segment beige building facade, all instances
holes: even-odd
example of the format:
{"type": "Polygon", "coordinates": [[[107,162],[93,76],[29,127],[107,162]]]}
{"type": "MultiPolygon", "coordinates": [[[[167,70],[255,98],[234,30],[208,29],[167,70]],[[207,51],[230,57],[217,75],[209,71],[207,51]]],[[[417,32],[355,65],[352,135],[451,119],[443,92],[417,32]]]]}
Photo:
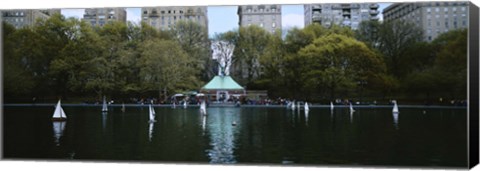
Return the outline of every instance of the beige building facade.
{"type": "Polygon", "coordinates": [[[10,24],[16,28],[20,28],[34,25],[36,20],[39,19],[47,19],[52,15],[56,13],[60,13],[60,10],[52,9],[47,9],[45,10],[2,10],[2,20],[10,24]]]}
{"type": "Polygon", "coordinates": [[[317,23],[323,26],[328,27],[332,26],[333,24],[343,26],[349,27],[356,30],[361,22],[367,20],[379,20],[378,16],[379,12],[378,10],[379,6],[377,3],[355,3],[335,4],[328,3],[324,4],[310,4],[304,5],[304,20],[305,26],[315,23],[317,23]]]}
{"type": "Polygon", "coordinates": [[[239,6],[237,13],[239,17],[239,26],[241,27],[253,25],[256,25],[263,28],[269,32],[273,33],[277,30],[281,31],[282,27],[281,5],[275,5],[249,5],[239,6]]]}
{"type": "Polygon", "coordinates": [[[382,13],[385,22],[388,22],[396,20],[403,20],[410,21],[422,28],[424,35],[424,40],[428,41],[432,41],[439,35],[443,33],[447,32],[451,30],[463,28],[468,28],[468,10],[469,2],[463,1],[453,1],[449,2],[428,2],[406,3],[396,3],[391,5],[384,9],[382,13]]]}
{"type": "Polygon", "coordinates": [[[141,9],[141,13],[142,21],[147,23],[155,28],[159,30],[167,30],[171,28],[178,22],[182,20],[188,20],[196,22],[203,26],[208,30],[208,20],[207,16],[208,12],[206,6],[191,6],[187,7],[146,7],[141,9]]]}
{"type": "Polygon", "coordinates": [[[126,12],[125,8],[92,8],[88,9],[85,9],[85,12],[82,20],[85,21],[93,26],[102,26],[109,22],[114,21],[126,22],[126,12]]]}

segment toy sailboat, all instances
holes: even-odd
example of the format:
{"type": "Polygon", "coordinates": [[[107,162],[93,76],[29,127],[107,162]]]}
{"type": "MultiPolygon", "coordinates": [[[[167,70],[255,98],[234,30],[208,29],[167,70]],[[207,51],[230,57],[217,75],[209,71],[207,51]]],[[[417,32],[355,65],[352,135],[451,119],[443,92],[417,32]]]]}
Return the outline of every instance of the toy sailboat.
{"type": "Polygon", "coordinates": [[[61,100],[59,100],[56,106],[52,119],[54,121],[63,121],[67,119],[67,117],[62,107],[61,106],[61,100]]]}

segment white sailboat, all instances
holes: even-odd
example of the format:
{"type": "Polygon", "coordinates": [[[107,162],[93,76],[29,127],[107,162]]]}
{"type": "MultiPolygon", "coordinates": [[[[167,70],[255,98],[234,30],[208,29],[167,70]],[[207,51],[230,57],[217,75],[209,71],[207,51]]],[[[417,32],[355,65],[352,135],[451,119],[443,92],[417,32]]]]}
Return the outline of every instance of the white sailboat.
{"type": "Polygon", "coordinates": [[[62,135],[63,137],[63,133],[66,125],[66,121],[55,121],[57,122],[53,122],[53,127],[55,142],[55,143],[58,147],[60,144],[60,139],[62,135]]]}
{"type": "Polygon", "coordinates": [[[187,106],[187,102],[188,101],[184,100],[183,106],[186,110],[187,106]]]}
{"type": "Polygon", "coordinates": [[[309,106],[307,102],[305,102],[304,107],[305,112],[307,113],[309,110],[309,106]]]}
{"type": "Polygon", "coordinates": [[[332,102],[330,102],[330,109],[333,110],[334,108],[334,106],[332,102]]]}
{"type": "Polygon", "coordinates": [[[149,122],[151,123],[156,122],[155,119],[155,114],[156,114],[154,109],[153,109],[152,105],[149,105],[149,122]]]}
{"type": "Polygon", "coordinates": [[[202,101],[202,102],[200,106],[200,111],[203,115],[207,115],[206,110],[206,105],[205,101],[202,101]]]}
{"type": "Polygon", "coordinates": [[[308,120],[309,106],[307,102],[306,101],[304,106],[305,118],[305,123],[307,127],[308,125],[308,120]]]}
{"type": "Polygon", "coordinates": [[[396,100],[394,102],[393,100],[394,106],[392,110],[393,113],[399,113],[399,112],[396,100]]]}
{"type": "Polygon", "coordinates": [[[291,107],[292,110],[295,110],[295,101],[293,101],[291,107]]]}
{"type": "Polygon", "coordinates": [[[352,103],[350,103],[350,112],[352,113],[356,111],[353,109],[352,103]]]}
{"type": "Polygon", "coordinates": [[[59,100],[57,104],[54,112],[52,118],[53,121],[63,121],[67,119],[67,117],[62,107],[61,106],[61,100],[59,100]]]}
{"type": "Polygon", "coordinates": [[[107,112],[108,110],[106,99],[105,95],[103,98],[103,101],[102,112],[107,112]]]}
{"type": "Polygon", "coordinates": [[[171,107],[175,109],[176,107],[176,103],[174,101],[173,104],[172,103],[173,106],[171,107]]]}

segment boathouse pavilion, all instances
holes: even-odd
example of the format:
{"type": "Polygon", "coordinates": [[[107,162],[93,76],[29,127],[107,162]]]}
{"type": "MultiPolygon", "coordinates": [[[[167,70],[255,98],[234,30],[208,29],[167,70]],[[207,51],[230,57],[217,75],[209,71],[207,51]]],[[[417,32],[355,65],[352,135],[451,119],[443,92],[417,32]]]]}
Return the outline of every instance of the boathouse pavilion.
{"type": "Polygon", "coordinates": [[[216,76],[209,82],[200,89],[200,92],[206,95],[209,100],[213,100],[219,102],[226,102],[230,99],[234,99],[234,98],[238,99],[242,96],[245,96],[246,92],[244,88],[237,83],[233,78],[227,75],[225,76],[216,76]]]}

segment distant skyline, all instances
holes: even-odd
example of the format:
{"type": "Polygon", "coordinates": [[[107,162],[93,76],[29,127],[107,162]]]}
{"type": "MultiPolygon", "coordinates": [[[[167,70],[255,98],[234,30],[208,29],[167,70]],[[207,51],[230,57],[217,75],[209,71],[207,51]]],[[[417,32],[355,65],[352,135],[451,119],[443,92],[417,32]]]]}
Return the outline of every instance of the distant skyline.
{"type": "MultiPolygon", "coordinates": [[[[210,6],[207,8],[208,14],[209,37],[212,37],[216,34],[222,33],[236,29],[238,29],[238,17],[237,12],[238,6],[210,6]]],[[[304,9],[303,5],[282,5],[282,30],[286,30],[290,29],[294,27],[303,28],[304,26],[304,9]]],[[[141,20],[141,8],[126,8],[127,14],[127,20],[138,24],[141,20]]],[[[84,9],[62,9],[61,12],[64,16],[68,17],[83,18],[84,9]]],[[[379,3],[379,9],[380,13],[379,16],[380,20],[383,20],[383,17],[381,13],[385,7],[386,7],[393,3],[379,3]]]]}

